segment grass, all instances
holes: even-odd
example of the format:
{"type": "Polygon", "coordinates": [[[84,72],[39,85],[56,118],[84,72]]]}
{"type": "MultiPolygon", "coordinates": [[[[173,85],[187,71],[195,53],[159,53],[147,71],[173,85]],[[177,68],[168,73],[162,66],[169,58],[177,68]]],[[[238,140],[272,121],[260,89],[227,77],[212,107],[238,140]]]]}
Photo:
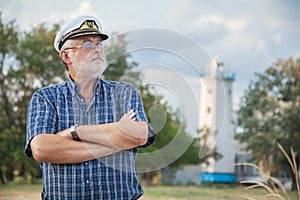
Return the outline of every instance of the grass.
{"type": "Polygon", "coordinates": [[[180,186],[159,186],[155,187],[144,187],[145,195],[140,200],[182,200],[180,199],[189,200],[241,200],[246,198],[250,196],[255,196],[256,199],[262,198],[264,191],[259,189],[250,191],[242,190],[244,189],[238,186],[234,187],[221,187],[223,188],[213,186],[209,187],[195,186],[190,186],[186,187],[180,186]]]}
{"type": "MultiPolygon", "coordinates": [[[[144,187],[145,194],[140,200],[209,200],[240,200],[245,199],[248,197],[252,197],[259,200],[265,199],[264,195],[265,193],[263,189],[244,190],[243,187],[239,186],[215,185],[210,186],[186,186],[188,187],[180,186],[166,186],[144,187]]],[[[33,185],[12,185],[0,185],[0,200],[39,200],[40,198],[41,184],[33,185]]]]}
{"type": "MultiPolygon", "coordinates": [[[[241,183],[249,184],[251,185],[244,189],[261,188],[268,192],[264,196],[269,199],[278,200],[276,199],[283,200],[293,200],[295,199],[300,200],[300,192],[299,177],[296,159],[295,160],[295,155],[294,151],[292,147],[290,148],[291,156],[289,156],[282,146],[278,143],[277,145],[284,156],[288,162],[291,168],[295,180],[295,184],[297,191],[292,193],[288,193],[280,181],[273,177],[268,175],[263,169],[254,164],[250,163],[239,163],[236,165],[246,165],[251,166],[259,170],[260,174],[261,177],[265,180],[263,183],[255,181],[242,181],[241,183]]],[[[254,198],[247,198],[253,200],[257,200],[254,198]]]]}
{"type": "Polygon", "coordinates": [[[7,185],[0,185],[0,200],[39,200],[41,199],[40,194],[42,186],[41,184],[29,185],[9,184],[7,185]]]}

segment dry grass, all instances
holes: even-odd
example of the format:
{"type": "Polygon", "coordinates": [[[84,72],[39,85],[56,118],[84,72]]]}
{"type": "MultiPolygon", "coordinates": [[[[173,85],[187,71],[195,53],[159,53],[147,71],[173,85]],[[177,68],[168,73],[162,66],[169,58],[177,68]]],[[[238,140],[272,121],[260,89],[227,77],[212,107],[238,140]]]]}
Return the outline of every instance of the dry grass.
{"type": "MultiPolygon", "coordinates": [[[[247,190],[255,188],[262,188],[268,192],[264,195],[265,199],[280,200],[290,200],[294,199],[291,194],[295,194],[293,193],[288,193],[280,181],[273,177],[268,175],[260,168],[256,165],[251,163],[239,163],[235,165],[246,165],[251,166],[259,170],[261,177],[266,181],[262,183],[255,181],[242,181],[241,183],[245,184],[249,184],[251,185],[245,188],[247,190]]],[[[291,158],[280,144],[277,144],[280,150],[288,161],[293,173],[295,180],[297,190],[296,195],[298,200],[300,200],[299,179],[297,165],[293,148],[290,149],[291,153],[291,158]]],[[[245,199],[251,200],[255,200],[255,198],[247,198],[245,199]]]]}

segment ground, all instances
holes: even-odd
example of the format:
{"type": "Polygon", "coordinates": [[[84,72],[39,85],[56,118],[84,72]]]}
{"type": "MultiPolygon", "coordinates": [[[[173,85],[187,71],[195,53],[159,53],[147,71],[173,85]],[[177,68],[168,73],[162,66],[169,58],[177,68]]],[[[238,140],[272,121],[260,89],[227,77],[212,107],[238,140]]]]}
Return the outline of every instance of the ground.
{"type": "MultiPolygon", "coordinates": [[[[144,187],[145,195],[140,200],[242,200],[248,198],[252,198],[258,200],[268,199],[264,195],[267,193],[263,190],[258,189],[250,190],[245,190],[240,186],[215,185],[211,186],[186,186],[188,187],[180,186],[164,186],[144,187]]],[[[41,185],[0,185],[0,200],[40,200],[40,195],[41,185]]]]}

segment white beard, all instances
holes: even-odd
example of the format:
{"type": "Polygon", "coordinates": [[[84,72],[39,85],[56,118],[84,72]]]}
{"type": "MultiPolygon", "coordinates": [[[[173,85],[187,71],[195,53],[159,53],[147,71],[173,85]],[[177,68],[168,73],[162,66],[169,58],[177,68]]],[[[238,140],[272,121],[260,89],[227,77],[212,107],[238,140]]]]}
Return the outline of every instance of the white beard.
{"type": "Polygon", "coordinates": [[[82,63],[78,62],[73,62],[73,69],[75,73],[75,76],[76,82],[80,82],[85,81],[98,79],[102,75],[106,68],[106,60],[104,55],[103,58],[96,57],[95,54],[90,53],[87,57],[82,63]],[[92,58],[95,57],[97,58],[92,58]]]}

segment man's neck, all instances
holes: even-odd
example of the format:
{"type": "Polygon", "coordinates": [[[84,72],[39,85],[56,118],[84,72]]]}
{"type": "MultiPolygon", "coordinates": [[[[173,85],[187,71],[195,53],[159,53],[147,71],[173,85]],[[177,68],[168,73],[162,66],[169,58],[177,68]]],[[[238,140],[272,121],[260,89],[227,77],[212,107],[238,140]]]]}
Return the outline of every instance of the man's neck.
{"type": "Polygon", "coordinates": [[[88,105],[93,95],[94,90],[96,86],[98,79],[94,80],[88,80],[77,82],[76,83],[79,89],[79,92],[85,100],[87,105],[88,105]]]}

